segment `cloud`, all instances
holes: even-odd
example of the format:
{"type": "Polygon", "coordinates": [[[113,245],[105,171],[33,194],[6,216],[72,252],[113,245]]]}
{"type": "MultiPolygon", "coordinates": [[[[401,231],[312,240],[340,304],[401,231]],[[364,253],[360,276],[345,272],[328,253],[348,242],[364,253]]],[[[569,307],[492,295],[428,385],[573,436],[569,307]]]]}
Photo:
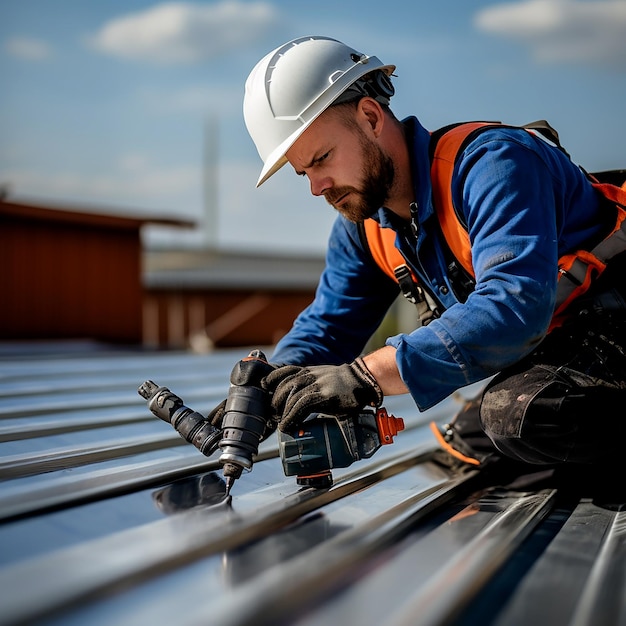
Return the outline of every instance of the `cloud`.
{"type": "Polygon", "coordinates": [[[100,52],[118,57],[161,64],[181,64],[219,58],[260,39],[280,23],[280,18],[273,6],[265,2],[242,3],[237,0],[223,0],[214,4],[198,4],[179,2],[159,4],[144,11],[126,15],[108,22],[90,39],[90,44],[100,52]]]}
{"type": "Polygon", "coordinates": [[[5,51],[10,55],[14,57],[30,61],[39,61],[44,60],[52,56],[52,50],[46,42],[38,39],[26,37],[14,37],[5,41],[4,46],[5,51]]]}
{"type": "Polygon", "coordinates": [[[518,40],[530,47],[533,57],[538,61],[544,63],[570,62],[609,66],[626,72],[626,2],[622,0],[522,0],[524,1],[495,5],[484,9],[476,14],[474,22],[476,27],[482,31],[518,40]]]}

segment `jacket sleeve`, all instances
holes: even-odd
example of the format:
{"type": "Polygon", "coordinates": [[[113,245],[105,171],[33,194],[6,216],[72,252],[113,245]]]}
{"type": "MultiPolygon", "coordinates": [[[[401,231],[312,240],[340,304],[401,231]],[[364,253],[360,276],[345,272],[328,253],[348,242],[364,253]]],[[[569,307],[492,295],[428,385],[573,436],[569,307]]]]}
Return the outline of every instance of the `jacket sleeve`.
{"type": "Polygon", "coordinates": [[[454,304],[428,326],[388,339],[388,344],[397,347],[397,362],[400,373],[420,409],[428,409],[457,389],[486,378],[513,364],[534,349],[546,334],[554,307],[557,278],[557,262],[565,247],[576,247],[590,234],[597,201],[582,172],[561,153],[520,130],[505,135],[486,132],[468,147],[456,168],[453,180],[453,193],[467,220],[477,287],[464,304],[454,304]]]}
{"type": "Polygon", "coordinates": [[[349,362],[358,356],[373,333],[377,329],[390,306],[398,294],[398,286],[375,265],[368,251],[364,250],[360,241],[356,225],[339,215],[333,226],[329,239],[325,266],[313,302],[297,317],[292,328],[278,343],[271,359],[274,363],[307,364],[339,364],[349,362]]]}

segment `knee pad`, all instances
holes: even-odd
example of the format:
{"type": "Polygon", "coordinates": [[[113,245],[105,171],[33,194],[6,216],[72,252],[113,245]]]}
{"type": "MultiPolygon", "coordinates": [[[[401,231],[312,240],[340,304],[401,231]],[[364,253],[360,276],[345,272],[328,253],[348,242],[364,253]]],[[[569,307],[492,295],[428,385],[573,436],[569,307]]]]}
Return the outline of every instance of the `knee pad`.
{"type": "Polygon", "coordinates": [[[595,386],[593,381],[577,372],[554,366],[537,365],[512,375],[496,377],[485,390],[480,412],[481,425],[498,450],[511,458],[531,464],[552,465],[567,462],[584,463],[593,462],[602,452],[605,436],[594,418],[594,407],[606,405],[608,395],[613,396],[618,390],[595,386]]]}

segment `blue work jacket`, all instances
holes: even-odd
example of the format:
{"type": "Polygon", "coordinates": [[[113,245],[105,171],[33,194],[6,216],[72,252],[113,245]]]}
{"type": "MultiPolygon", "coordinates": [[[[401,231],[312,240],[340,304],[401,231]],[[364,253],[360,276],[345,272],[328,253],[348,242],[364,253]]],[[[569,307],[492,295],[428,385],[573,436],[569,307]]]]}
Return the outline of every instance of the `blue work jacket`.
{"type": "MultiPolygon", "coordinates": [[[[422,283],[446,309],[438,319],[409,333],[389,337],[386,343],[397,348],[396,361],[401,376],[420,411],[431,407],[459,388],[484,379],[517,362],[536,347],[547,332],[554,311],[558,257],[599,239],[614,216],[602,216],[598,197],[584,173],[557,147],[525,130],[507,127],[484,130],[465,147],[453,171],[452,190],[455,206],[461,210],[468,227],[476,286],[463,304],[455,297],[446,268],[440,232],[432,202],[429,151],[430,133],[413,117],[404,120],[411,153],[415,200],[410,223],[382,207],[375,216],[382,226],[396,230],[396,244],[422,283]]],[[[274,363],[315,364],[339,364],[356,359],[399,293],[398,285],[380,270],[362,244],[356,225],[339,215],[329,237],[325,266],[313,302],[299,315],[289,333],[280,340],[271,359],[274,363]]]]}

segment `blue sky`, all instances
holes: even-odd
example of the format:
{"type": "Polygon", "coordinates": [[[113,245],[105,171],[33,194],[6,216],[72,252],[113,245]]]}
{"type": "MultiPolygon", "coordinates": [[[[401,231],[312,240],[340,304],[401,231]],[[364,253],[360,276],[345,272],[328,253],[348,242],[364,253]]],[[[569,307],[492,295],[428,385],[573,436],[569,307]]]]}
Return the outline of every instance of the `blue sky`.
{"type": "Polygon", "coordinates": [[[323,252],[334,213],[324,200],[310,196],[306,182],[286,167],[258,190],[254,188],[261,163],[245,128],[241,111],[244,80],[256,62],[269,51],[296,36],[317,34],[334,37],[397,68],[392,106],[398,116],[416,115],[429,130],[462,119],[496,119],[515,124],[546,118],[557,128],[573,159],[590,170],[626,168],[626,0],[523,0],[506,2],[474,0],[341,0],[306,2],[296,0],[163,3],[145,0],[0,0],[0,181],[14,199],[89,208],[126,214],[182,217],[202,222],[207,198],[215,197],[218,215],[205,231],[177,232],[152,229],[147,238],[149,245],[199,245],[207,238],[221,247],[312,253],[323,252]],[[214,185],[203,173],[205,138],[216,127],[218,163],[214,185]]]}

